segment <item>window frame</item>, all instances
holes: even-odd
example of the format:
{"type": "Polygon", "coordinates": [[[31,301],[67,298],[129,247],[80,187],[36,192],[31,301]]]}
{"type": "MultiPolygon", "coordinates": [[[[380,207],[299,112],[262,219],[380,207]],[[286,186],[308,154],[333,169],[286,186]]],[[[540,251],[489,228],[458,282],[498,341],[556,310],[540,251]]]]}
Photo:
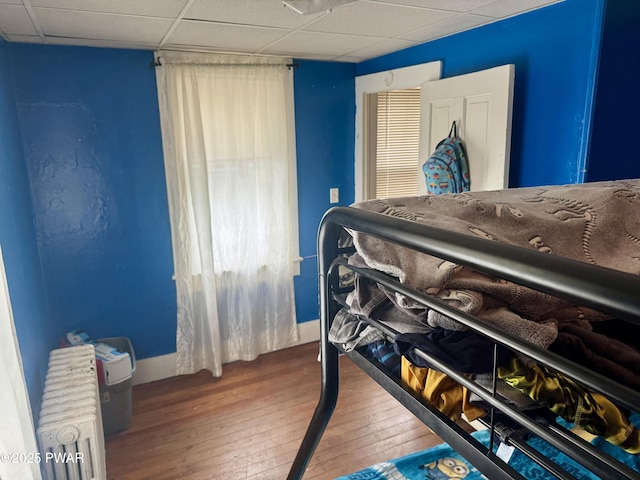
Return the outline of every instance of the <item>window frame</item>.
{"type": "Polygon", "coordinates": [[[354,174],[355,178],[355,201],[361,201],[366,199],[369,192],[370,170],[370,162],[364,160],[369,157],[370,150],[367,146],[365,122],[371,122],[371,105],[368,105],[367,94],[376,93],[398,89],[418,87],[426,82],[440,79],[442,66],[441,60],[422,64],[359,76],[355,77],[356,104],[354,174]]]}

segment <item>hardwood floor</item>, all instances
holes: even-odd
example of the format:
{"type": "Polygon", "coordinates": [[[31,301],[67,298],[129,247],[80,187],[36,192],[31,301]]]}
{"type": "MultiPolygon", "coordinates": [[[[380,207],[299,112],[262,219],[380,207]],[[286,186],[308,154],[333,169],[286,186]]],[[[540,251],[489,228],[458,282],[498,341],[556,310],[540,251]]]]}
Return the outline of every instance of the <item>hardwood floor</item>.
{"type": "MultiPolygon", "coordinates": [[[[320,365],[317,361],[318,343],[312,343],[261,356],[253,362],[236,362],[224,366],[224,375],[216,380],[207,372],[172,378],[133,387],[133,417],[130,427],[123,432],[108,437],[106,442],[108,479],[113,480],[164,480],[177,479],[200,480],[285,479],[318,400],[320,381],[320,365]]],[[[358,470],[375,463],[431,447],[442,441],[348,359],[340,359],[341,387],[337,408],[305,474],[305,480],[326,480],[358,470]]]]}

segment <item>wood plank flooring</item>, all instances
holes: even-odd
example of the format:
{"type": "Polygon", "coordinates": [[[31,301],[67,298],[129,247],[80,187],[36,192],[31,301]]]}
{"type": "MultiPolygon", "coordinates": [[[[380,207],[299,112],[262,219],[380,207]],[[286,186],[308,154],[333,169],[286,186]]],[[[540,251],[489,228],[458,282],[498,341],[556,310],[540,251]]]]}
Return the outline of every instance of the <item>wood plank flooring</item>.
{"type": "MultiPolygon", "coordinates": [[[[129,429],[106,438],[107,471],[109,480],[169,480],[173,479],[204,480],[285,479],[318,401],[320,385],[320,365],[317,361],[318,343],[312,343],[264,355],[252,362],[237,362],[225,365],[223,377],[215,379],[207,372],[172,378],[133,387],[133,417],[129,429]]],[[[431,447],[442,441],[348,359],[343,356],[340,360],[341,386],[337,408],[304,476],[305,480],[326,480],[358,470],[375,463],[431,447]]]]}

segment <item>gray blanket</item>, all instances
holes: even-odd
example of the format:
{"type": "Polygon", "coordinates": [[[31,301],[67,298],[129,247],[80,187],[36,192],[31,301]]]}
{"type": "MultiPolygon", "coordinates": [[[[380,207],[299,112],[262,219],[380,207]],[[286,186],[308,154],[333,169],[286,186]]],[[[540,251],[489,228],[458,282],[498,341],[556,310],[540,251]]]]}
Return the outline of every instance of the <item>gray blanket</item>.
{"type": "MultiPolygon", "coordinates": [[[[365,201],[352,205],[357,208],[402,218],[465,234],[478,236],[635,274],[640,274],[640,179],[632,180],[559,186],[540,187],[365,201]]],[[[544,323],[547,330],[554,322],[569,321],[589,329],[589,322],[604,319],[603,315],[542,293],[474,272],[467,268],[357,232],[352,232],[357,250],[367,265],[395,276],[412,288],[460,304],[462,299],[470,299],[472,306],[469,311],[489,320],[491,311],[499,311],[504,318],[504,309],[516,314],[514,320],[520,319],[544,323]]],[[[429,315],[430,325],[453,329],[458,328],[447,318],[440,315],[429,315]]],[[[404,298],[406,308],[417,308],[410,300],[404,298]]],[[[547,336],[542,343],[549,344],[556,334],[547,336]]],[[[517,321],[512,328],[518,329],[517,321]]]]}

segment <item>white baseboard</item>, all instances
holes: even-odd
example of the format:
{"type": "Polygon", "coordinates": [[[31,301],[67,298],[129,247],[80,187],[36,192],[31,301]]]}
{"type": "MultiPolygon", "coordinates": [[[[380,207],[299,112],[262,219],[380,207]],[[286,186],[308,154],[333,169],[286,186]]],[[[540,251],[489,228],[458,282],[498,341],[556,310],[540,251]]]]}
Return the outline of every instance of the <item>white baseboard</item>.
{"type": "MultiPolygon", "coordinates": [[[[164,355],[148,358],[136,361],[136,367],[132,377],[132,381],[133,385],[141,384],[176,376],[176,352],[164,355]]],[[[320,340],[320,324],[319,319],[298,324],[298,332],[299,340],[290,346],[296,346],[320,340]]]]}
{"type": "Polygon", "coordinates": [[[300,345],[320,340],[320,319],[315,319],[317,320],[308,321],[297,325],[298,327],[299,340],[291,346],[300,345]]]}
{"type": "Polygon", "coordinates": [[[176,376],[176,353],[172,353],[168,354],[139,360],[136,360],[136,367],[132,377],[132,381],[133,385],[151,382],[153,381],[176,376]]]}

